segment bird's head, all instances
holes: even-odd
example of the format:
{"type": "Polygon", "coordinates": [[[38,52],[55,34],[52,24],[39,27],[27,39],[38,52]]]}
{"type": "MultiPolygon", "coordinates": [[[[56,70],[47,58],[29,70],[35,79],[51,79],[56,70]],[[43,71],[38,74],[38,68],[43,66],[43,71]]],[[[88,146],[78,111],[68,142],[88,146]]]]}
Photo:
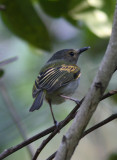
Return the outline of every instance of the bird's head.
{"type": "Polygon", "coordinates": [[[81,53],[89,49],[91,47],[83,47],[85,48],[75,49],[65,49],[58,51],[50,58],[48,62],[56,60],[64,60],[65,62],[69,62],[73,64],[76,64],[81,53]]]}

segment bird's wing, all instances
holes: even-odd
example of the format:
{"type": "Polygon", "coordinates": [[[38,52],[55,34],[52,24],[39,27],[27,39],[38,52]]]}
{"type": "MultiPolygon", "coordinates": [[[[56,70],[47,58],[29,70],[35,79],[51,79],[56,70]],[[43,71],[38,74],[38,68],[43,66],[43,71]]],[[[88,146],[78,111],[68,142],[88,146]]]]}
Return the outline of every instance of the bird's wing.
{"type": "Polygon", "coordinates": [[[42,89],[47,91],[51,93],[52,92],[56,90],[61,87],[66,85],[72,81],[75,80],[80,77],[80,68],[76,65],[69,65],[64,64],[57,66],[50,68],[49,68],[45,71],[40,73],[35,82],[33,89],[33,96],[34,98],[39,91],[39,90],[43,90],[42,89]]]}

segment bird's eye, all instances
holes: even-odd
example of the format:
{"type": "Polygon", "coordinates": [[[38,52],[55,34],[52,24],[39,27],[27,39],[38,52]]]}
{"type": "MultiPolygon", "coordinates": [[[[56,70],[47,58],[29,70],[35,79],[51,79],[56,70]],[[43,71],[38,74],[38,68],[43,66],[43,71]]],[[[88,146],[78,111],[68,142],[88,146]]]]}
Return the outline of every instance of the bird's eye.
{"type": "Polygon", "coordinates": [[[72,56],[74,56],[74,52],[72,52],[68,53],[72,56]]]}

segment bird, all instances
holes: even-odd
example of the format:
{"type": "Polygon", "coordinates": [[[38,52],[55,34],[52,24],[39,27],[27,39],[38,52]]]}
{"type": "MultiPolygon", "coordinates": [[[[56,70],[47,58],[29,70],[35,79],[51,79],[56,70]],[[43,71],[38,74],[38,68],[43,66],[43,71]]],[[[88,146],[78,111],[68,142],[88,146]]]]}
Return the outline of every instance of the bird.
{"type": "Polygon", "coordinates": [[[43,101],[46,100],[49,105],[50,109],[54,124],[56,127],[58,124],[58,123],[55,118],[52,108],[52,104],[56,104],[58,105],[62,103],[67,99],[74,101],[75,101],[77,105],[79,102],[79,101],[71,97],[72,95],[78,87],[81,74],[81,71],[79,66],[77,66],[77,62],[81,53],[89,49],[91,47],[82,47],[84,48],[76,49],[63,49],[58,51],[52,55],[52,56],[41,69],[37,77],[33,86],[32,92],[32,96],[34,99],[33,103],[29,111],[32,112],[35,110],[36,110],[40,109],[43,104],[43,101]]]}

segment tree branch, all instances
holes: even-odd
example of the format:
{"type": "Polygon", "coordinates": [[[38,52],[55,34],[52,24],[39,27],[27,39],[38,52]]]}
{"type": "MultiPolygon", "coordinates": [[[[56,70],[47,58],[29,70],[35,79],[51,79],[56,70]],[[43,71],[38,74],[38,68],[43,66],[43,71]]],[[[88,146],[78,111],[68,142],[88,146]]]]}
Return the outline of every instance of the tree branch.
{"type": "MultiPolygon", "coordinates": [[[[0,159],[2,159],[21,149],[26,146],[35,141],[53,132],[56,128],[57,127],[53,126],[45,130],[30,138],[25,141],[24,141],[21,143],[15,146],[8,149],[7,149],[0,154],[0,159]]],[[[60,130],[62,128],[69,123],[69,118],[71,122],[72,118],[73,119],[76,114],[77,111],[80,106],[76,105],[78,106],[75,106],[75,107],[64,120],[60,122],[58,127],[59,127],[60,130]]],[[[112,95],[117,94],[117,90],[113,91],[115,92],[111,91],[103,95],[104,96],[100,99],[102,100],[112,96],[112,95]]],[[[83,97],[82,101],[84,99],[83,97]]]]}
{"type": "Polygon", "coordinates": [[[117,118],[117,113],[116,113],[114,114],[113,114],[104,120],[90,128],[85,131],[84,132],[81,138],[82,138],[93,131],[99,128],[112,121],[117,118]]]}
{"type": "Polygon", "coordinates": [[[55,156],[57,152],[58,151],[55,152],[50,156],[45,160],[52,160],[55,156]]]}
{"type": "Polygon", "coordinates": [[[58,133],[59,133],[59,131],[73,119],[76,113],[82,102],[82,99],[78,105],[77,103],[77,105],[70,113],[62,122],[60,122],[57,128],[44,140],[36,151],[35,156],[34,154],[33,160],[36,160],[38,156],[41,152],[43,149],[54,136],[58,133]]]}
{"type": "Polygon", "coordinates": [[[15,146],[4,150],[0,155],[0,159],[2,159],[6,157],[19,150],[33,142],[42,137],[49,134],[50,133],[54,131],[55,127],[56,126],[53,126],[45,130],[30,138],[25,141],[24,141],[21,143],[15,146]]]}
{"type": "Polygon", "coordinates": [[[102,96],[101,100],[103,100],[116,94],[117,94],[117,90],[114,90],[110,91],[102,96]]]}
{"type": "MultiPolygon", "coordinates": [[[[85,137],[86,135],[101,127],[108,123],[117,118],[117,112],[116,114],[112,114],[111,116],[97,124],[90,128],[86,130],[83,134],[81,138],[85,137]]],[[[47,160],[52,160],[55,156],[57,152],[58,151],[54,152],[51,156],[46,159],[47,160]]]]}
{"type": "MultiPolygon", "coordinates": [[[[112,70],[113,72],[117,70],[117,66],[115,69],[115,64],[117,64],[117,57],[115,53],[117,49],[117,25],[117,13],[115,13],[114,23],[113,27],[113,31],[111,37],[108,48],[106,52],[106,55],[103,61],[96,78],[95,79],[90,90],[83,103],[81,106],[81,108],[76,117],[72,126],[66,136],[64,136],[63,142],[62,146],[65,147],[64,146],[68,147],[67,143],[68,144],[73,143],[71,142],[67,142],[67,141],[69,138],[74,136],[72,132],[71,132],[73,128],[76,130],[80,131],[77,137],[76,136],[77,140],[74,147],[76,147],[85,128],[92,115],[96,108],[96,107],[100,100],[100,98],[103,94],[106,87],[112,75],[112,70]],[[86,118],[82,121],[82,117],[85,116],[86,114],[86,118]],[[105,80],[105,76],[107,76],[106,82],[105,80]],[[109,69],[109,72],[106,71],[109,69]],[[79,122],[83,122],[84,123],[79,123],[79,122]],[[80,124],[78,127],[77,125],[78,124],[80,124]],[[91,113],[87,113],[91,111],[91,113]],[[110,54],[111,52],[112,54],[112,55],[110,54]],[[75,124],[76,124],[76,126],[74,125],[75,124]],[[109,60],[110,58],[110,62],[109,60]]],[[[41,151],[50,140],[51,139],[58,133],[58,130],[55,130],[55,127],[53,126],[42,132],[15,146],[6,150],[2,153],[0,155],[0,159],[3,158],[4,158],[11,154],[27,145],[40,138],[52,132],[53,132],[45,142],[43,140],[43,142],[39,148],[39,152],[41,151]]],[[[71,121],[74,117],[77,111],[80,106],[77,105],[74,109],[73,112],[70,113],[65,120],[60,122],[59,127],[60,130],[62,128],[71,121]]],[[[117,91],[113,91],[111,94],[111,92],[103,96],[101,100],[109,97],[117,93],[117,91]]],[[[72,147],[70,154],[70,156],[66,154],[66,160],[68,156],[69,156],[68,160],[70,158],[74,150],[72,147]]],[[[8,63],[4,62],[6,63],[2,64],[0,62],[0,66],[1,66],[8,63]]],[[[61,150],[63,148],[61,147],[59,151],[61,150]]],[[[89,132],[89,133],[93,131],[93,130],[89,132]]],[[[57,156],[57,160],[60,158],[58,158],[57,156]]],[[[60,154],[59,153],[58,151],[58,155],[60,154]]],[[[95,127],[94,131],[96,129],[95,127]]],[[[1,6],[0,9],[1,11],[1,6]]],[[[69,149],[71,148],[66,148],[69,149]]]]}
{"type": "Polygon", "coordinates": [[[75,149],[78,144],[83,133],[95,110],[96,110],[98,104],[108,84],[117,65],[117,4],[116,6],[114,18],[114,20],[111,37],[109,43],[104,57],[92,85],[82,104],[71,126],[67,132],[63,137],[62,141],[55,157],[55,160],[70,160],[73,154],[75,149]]]}
{"type": "MultiPolygon", "coordinates": [[[[58,132],[57,128],[53,133],[44,140],[36,151],[35,156],[34,154],[33,160],[36,160],[39,155],[43,149],[48,143],[58,132]]],[[[75,112],[70,113],[62,123],[62,125],[59,125],[59,129],[58,127],[59,130],[65,126],[67,124],[66,121],[68,122],[72,120],[75,116],[78,109],[76,105],[75,110],[75,112]],[[72,117],[71,119],[71,115],[73,115],[72,117]]],[[[115,91],[111,91],[107,93],[104,95],[103,96],[101,99],[102,100],[107,98],[117,93],[117,90],[113,90],[115,91]]],[[[80,103],[79,108],[82,102],[83,102],[84,98],[80,101],[80,103]]]]}

